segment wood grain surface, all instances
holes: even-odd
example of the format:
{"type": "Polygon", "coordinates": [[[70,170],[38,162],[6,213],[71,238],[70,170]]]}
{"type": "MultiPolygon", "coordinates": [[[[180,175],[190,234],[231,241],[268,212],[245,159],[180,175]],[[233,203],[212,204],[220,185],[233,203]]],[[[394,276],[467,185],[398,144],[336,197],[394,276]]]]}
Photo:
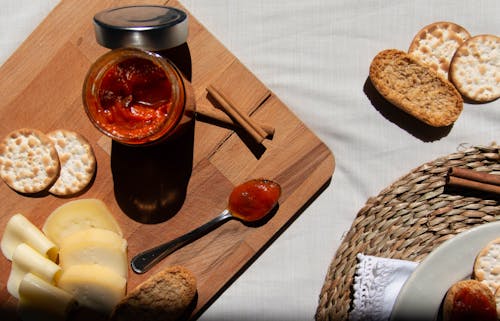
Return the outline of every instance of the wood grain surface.
{"type": "MultiPolygon", "coordinates": [[[[166,266],[181,264],[192,270],[198,281],[198,298],[190,318],[195,319],[255,260],[329,183],[334,171],[335,163],[333,154],[311,131],[230,52],[190,14],[189,19],[189,35],[187,44],[161,53],[174,61],[192,83],[198,108],[211,108],[221,113],[207,96],[206,88],[210,83],[259,122],[271,124],[276,128],[275,136],[259,145],[239,129],[200,118],[188,130],[175,140],[151,148],[130,148],[112,142],[97,131],[85,116],[81,95],[83,80],[92,62],[109,50],[98,45],[95,40],[92,22],[93,15],[102,9],[133,3],[129,1],[93,1],[63,0],[0,69],[0,114],[0,137],[20,127],[36,128],[45,132],[59,128],[77,131],[90,141],[95,152],[98,166],[95,178],[84,193],[68,199],[42,193],[31,196],[21,195],[0,183],[0,228],[2,232],[8,219],[15,213],[22,213],[39,227],[54,209],[68,201],[79,198],[99,198],[106,203],[120,224],[129,245],[128,252],[129,258],[143,250],[181,235],[211,219],[225,208],[228,196],[234,186],[252,178],[263,177],[278,181],[283,190],[278,209],[268,220],[257,226],[247,226],[236,220],[230,221],[193,243],[175,252],[147,273],[140,276],[129,271],[128,289],[132,289],[147,278],[166,266]]],[[[11,265],[2,255],[0,259],[0,299],[4,321],[14,317],[17,301],[7,293],[6,284],[11,265]]],[[[177,1],[149,1],[148,4],[163,4],[184,9],[177,1]]],[[[76,315],[76,319],[88,318],[76,315]]]]}

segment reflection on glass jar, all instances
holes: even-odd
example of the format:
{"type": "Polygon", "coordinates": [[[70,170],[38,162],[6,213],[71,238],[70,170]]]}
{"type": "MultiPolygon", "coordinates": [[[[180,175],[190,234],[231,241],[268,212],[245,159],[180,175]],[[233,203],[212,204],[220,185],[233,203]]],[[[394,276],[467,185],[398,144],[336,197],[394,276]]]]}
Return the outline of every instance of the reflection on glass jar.
{"type": "Polygon", "coordinates": [[[118,142],[129,145],[141,145],[154,143],[171,136],[177,132],[194,117],[194,104],[190,101],[192,97],[192,88],[179,71],[169,60],[155,53],[138,49],[125,48],[112,50],[99,58],[91,67],[84,82],[83,97],[85,110],[91,121],[101,132],[118,142]]]}

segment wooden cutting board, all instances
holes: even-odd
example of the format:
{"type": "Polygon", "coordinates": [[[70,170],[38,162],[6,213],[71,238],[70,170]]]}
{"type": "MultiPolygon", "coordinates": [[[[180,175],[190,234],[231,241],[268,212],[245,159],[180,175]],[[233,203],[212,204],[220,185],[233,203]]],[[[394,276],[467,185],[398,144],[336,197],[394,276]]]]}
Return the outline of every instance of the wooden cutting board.
{"type": "MultiPolygon", "coordinates": [[[[188,44],[162,53],[173,60],[192,82],[198,108],[214,108],[206,93],[206,87],[211,83],[258,121],[274,125],[276,131],[274,137],[259,146],[240,130],[205,120],[198,119],[192,128],[178,140],[153,148],[127,148],[111,142],[93,127],[84,113],[81,97],[83,79],[92,62],[108,50],[95,43],[92,20],[94,13],[106,8],[129,4],[133,1],[95,1],[63,0],[0,69],[0,87],[1,137],[20,127],[36,128],[45,132],[59,128],[78,131],[90,141],[97,157],[98,169],[91,186],[82,194],[68,199],[45,194],[30,196],[20,195],[0,182],[0,226],[1,232],[11,215],[21,212],[40,228],[51,211],[70,200],[81,198],[98,198],[104,201],[118,220],[128,241],[129,258],[145,249],[179,236],[208,221],[225,208],[228,196],[233,187],[251,178],[264,177],[277,181],[283,189],[278,211],[263,225],[249,226],[232,220],[193,243],[175,252],[146,274],[138,275],[130,271],[128,289],[132,289],[147,278],[166,266],[181,264],[192,270],[198,281],[197,303],[191,315],[194,320],[281,234],[329,182],[335,167],[334,155],[308,128],[233,55],[190,14],[188,44]]],[[[2,256],[0,260],[0,300],[3,314],[18,303],[5,290],[11,264],[2,256]]],[[[163,4],[184,9],[177,1],[148,1],[148,4],[163,4]]]]}

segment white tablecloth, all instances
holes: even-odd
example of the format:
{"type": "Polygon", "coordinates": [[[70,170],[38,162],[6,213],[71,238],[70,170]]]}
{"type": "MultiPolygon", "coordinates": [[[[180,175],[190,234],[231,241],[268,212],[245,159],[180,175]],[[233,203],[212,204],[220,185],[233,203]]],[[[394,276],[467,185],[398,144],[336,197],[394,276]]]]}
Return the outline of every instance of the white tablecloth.
{"type": "MultiPolygon", "coordinates": [[[[468,29],[471,34],[500,34],[500,0],[462,0],[308,0],[180,0],[183,4],[329,146],[336,158],[336,169],[331,184],[298,218],[220,297],[202,316],[200,320],[289,320],[313,320],[319,294],[330,262],[357,212],[370,196],[375,196],[385,187],[420,164],[455,151],[461,144],[487,145],[500,139],[500,100],[485,104],[465,105],[460,118],[448,132],[421,132],[414,122],[375,103],[366,83],[370,61],[381,50],[391,48],[406,50],[417,31],[429,23],[443,20],[456,22],[468,29]]],[[[0,63],[6,60],[58,2],[54,0],[0,0],[0,63]]]]}

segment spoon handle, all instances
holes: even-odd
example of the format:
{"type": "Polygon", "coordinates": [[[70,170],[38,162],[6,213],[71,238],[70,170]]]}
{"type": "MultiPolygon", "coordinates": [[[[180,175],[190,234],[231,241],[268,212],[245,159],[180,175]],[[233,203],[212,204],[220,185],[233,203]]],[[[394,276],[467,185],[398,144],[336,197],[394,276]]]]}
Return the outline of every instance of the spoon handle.
{"type": "Polygon", "coordinates": [[[131,267],[134,272],[140,274],[144,273],[161,260],[178,249],[199,238],[212,230],[229,219],[233,217],[228,209],[226,209],[213,219],[197,228],[173,240],[144,251],[136,255],[131,261],[131,267]]]}

